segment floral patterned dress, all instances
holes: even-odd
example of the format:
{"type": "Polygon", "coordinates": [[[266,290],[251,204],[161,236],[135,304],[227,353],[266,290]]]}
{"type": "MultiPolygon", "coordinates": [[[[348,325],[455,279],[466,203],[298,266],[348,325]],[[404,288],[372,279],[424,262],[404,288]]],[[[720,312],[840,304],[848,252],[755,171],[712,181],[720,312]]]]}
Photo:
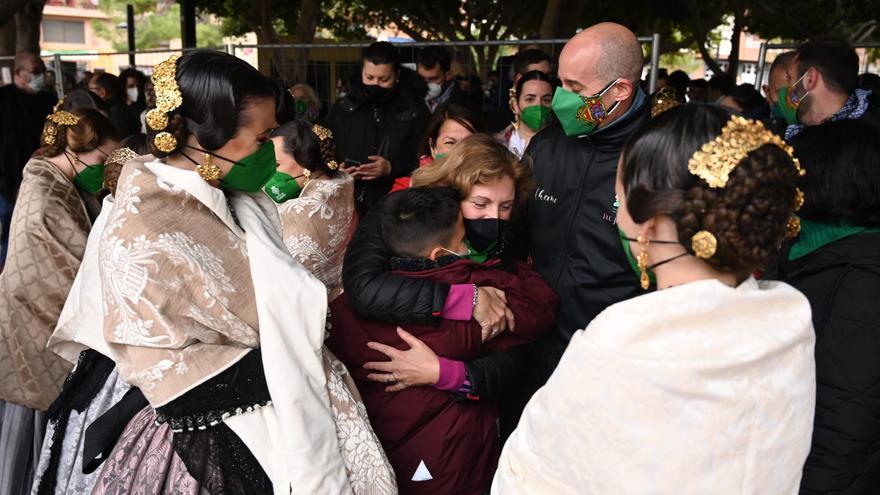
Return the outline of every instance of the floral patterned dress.
{"type": "MultiPolygon", "coordinates": [[[[309,444],[311,473],[304,478],[328,489],[327,493],[388,494],[397,493],[392,470],[371,428],[358,393],[344,367],[317,340],[295,344],[291,360],[303,359],[303,383],[290,383],[303,400],[285,415],[283,400],[275,394],[270,366],[253,365],[258,347],[264,363],[286,361],[282,350],[265,342],[267,335],[257,310],[261,303],[255,272],[261,256],[250,257],[252,229],[239,228],[234,206],[222,204],[215,190],[179,188],[175,178],[190,182],[187,173],[156,162],[127,168],[121,178],[116,202],[101,240],[101,269],[105,311],[104,333],[122,378],[140,388],[151,404],[131,420],[104,465],[93,493],[189,493],[244,490],[257,493],[273,489],[266,483],[300,461],[277,468],[268,448],[252,442],[253,425],[264,426],[259,419],[277,413],[281,431],[306,423],[290,440],[320,439],[309,444]],[[223,393],[213,396],[205,390],[224,390],[226,376],[249,376],[266,368],[266,377],[253,388],[268,387],[271,397],[240,386],[232,407],[223,393]],[[325,390],[314,389],[311,378],[324,377],[325,390]],[[194,463],[200,475],[197,483],[191,479],[194,463]],[[325,423],[335,432],[323,437],[325,423]],[[306,350],[314,343],[318,357],[306,350]]],[[[344,181],[314,181],[282,222],[285,244],[322,282],[339,284],[339,267],[352,216],[338,201],[337,191],[352,193],[354,187],[344,181]]],[[[301,321],[314,321],[318,310],[326,311],[321,295],[301,316],[301,321]]],[[[311,282],[299,276],[300,295],[311,282]]],[[[295,338],[301,327],[281,333],[295,338]]]]}
{"type": "MultiPolygon", "coordinates": [[[[356,224],[354,204],[354,181],[348,174],[340,173],[335,178],[313,180],[304,186],[301,195],[278,206],[284,243],[291,255],[326,285],[330,302],[342,292],[341,272],[345,249],[356,224]]],[[[324,363],[340,447],[352,487],[356,494],[396,493],[394,475],[382,449],[365,448],[379,443],[369,423],[362,399],[346,367],[325,347],[323,351],[324,363]]]]}

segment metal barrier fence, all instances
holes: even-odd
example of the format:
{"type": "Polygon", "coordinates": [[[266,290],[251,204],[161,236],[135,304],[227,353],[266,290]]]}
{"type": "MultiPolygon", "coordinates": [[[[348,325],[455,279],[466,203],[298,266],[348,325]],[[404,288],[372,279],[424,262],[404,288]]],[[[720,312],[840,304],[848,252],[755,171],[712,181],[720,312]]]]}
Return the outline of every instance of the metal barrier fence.
{"type": "MultiPolygon", "coordinates": [[[[353,42],[349,43],[304,44],[272,44],[254,45],[234,44],[227,47],[229,53],[241,57],[256,57],[261,71],[291,83],[300,82],[308,84],[314,88],[325,109],[347,90],[346,85],[360,70],[361,50],[371,42],[353,42]]],[[[499,107],[508,105],[507,90],[511,87],[513,56],[520,49],[535,47],[547,52],[555,63],[562,48],[569,39],[539,39],[533,40],[467,41],[448,41],[395,43],[405,66],[414,68],[419,49],[429,46],[442,46],[450,50],[453,56],[453,72],[460,81],[461,86],[489,106],[499,107]]],[[[649,48],[650,62],[646,66],[651,92],[656,85],[657,70],[659,63],[659,33],[651,36],[638,38],[641,43],[649,48]]]]}
{"type": "MultiPolygon", "coordinates": [[[[254,45],[234,44],[225,46],[226,52],[249,62],[265,74],[280,78],[290,84],[301,82],[307,83],[315,89],[325,109],[334,102],[354,75],[359,71],[361,50],[371,43],[366,41],[349,43],[254,45]]],[[[539,48],[548,53],[555,64],[562,47],[569,39],[540,39],[534,40],[410,42],[394,44],[399,48],[402,61],[414,69],[418,50],[427,46],[444,46],[453,53],[454,69],[463,87],[468,88],[488,106],[507,106],[507,92],[511,84],[513,57],[518,50],[532,47],[539,48]],[[481,91],[478,87],[485,84],[481,91]]],[[[187,51],[180,49],[162,49],[131,52],[58,53],[43,57],[47,67],[54,73],[57,93],[63,98],[66,80],[69,86],[71,77],[78,80],[83,72],[104,71],[117,74],[123,69],[130,67],[130,59],[135,61],[134,67],[150,75],[153,66],[173,54],[187,51]]],[[[646,66],[650,91],[654,90],[658,73],[660,36],[656,34],[637,38],[648,49],[649,62],[646,66]]],[[[0,57],[0,63],[11,61],[14,57],[0,57]]]]}
{"type": "MultiPolygon", "coordinates": [[[[755,82],[755,88],[760,91],[763,84],[766,83],[765,77],[765,72],[770,72],[766,70],[767,55],[770,50],[793,50],[799,47],[801,43],[769,43],[765,42],[760,45],[759,52],[757,71],[755,82]]],[[[880,48],[880,43],[861,43],[857,44],[852,44],[853,48],[875,49],[880,48]]],[[[862,66],[860,73],[868,72],[869,58],[867,52],[860,62],[862,66]]]]}

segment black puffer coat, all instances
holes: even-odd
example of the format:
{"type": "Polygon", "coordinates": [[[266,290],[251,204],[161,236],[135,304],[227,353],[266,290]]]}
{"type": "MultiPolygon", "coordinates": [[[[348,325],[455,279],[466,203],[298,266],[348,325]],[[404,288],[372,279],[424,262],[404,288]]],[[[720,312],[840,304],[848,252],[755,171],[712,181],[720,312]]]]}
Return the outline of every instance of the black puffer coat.
{"type": "Polygon", "coordinates": [[[586,327],[606,307],[642,293],[637,279],[625,257],[617,229],[615,183],[618,160],[625,142],[650,116],[650,100],[639,90],[632,106],[622,118],[581,138],[567,137],[558,123],[542,131],[532,139],[526,152],[533,160],[536,189],[528,204],[529,250],[536,270],[560,297],[556,328],[536,344],[538,355],[530,373],[538,376],[542,384],[552,373],[575,331],[586,327]]]}
{"type": "Polygon", "coordinates": [[[787,248],[781,255],[782,260],[769,270],[766,277],[785,281],[804,293],[811,305],[816,336],[817,397],[812,447],[805,465],[800,494],[825,494],[872,495],[880,493],[880,234],[865,233],[836,241],[796,260],[787,261],[787,248]]]}
{"type": "Polygon", "coordinates": [[[347,159],[362,163],[368,162],[371,155],[381,155],[391,163],[391,174],[387,176],[367,181],[357,180],[355,198],[358,212],[362,215],[389,191],[395,178],[406,176],[418,167],[418,150],[426,128],[429,115],[423,99],[419,76],[410,70],[402,68],[398,84],[382,102],[370,102],[364,95],[360,74],[352,81],[352,92],[334,105],[328,113],[325,124],[333,132],[337,147],[337,156],[340,163],[347,159]]]}

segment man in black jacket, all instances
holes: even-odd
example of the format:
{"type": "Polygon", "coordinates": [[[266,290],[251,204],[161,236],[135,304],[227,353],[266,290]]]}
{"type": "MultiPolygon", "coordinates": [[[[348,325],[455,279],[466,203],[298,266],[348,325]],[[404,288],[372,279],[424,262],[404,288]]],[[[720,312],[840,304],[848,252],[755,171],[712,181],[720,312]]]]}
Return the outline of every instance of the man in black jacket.
{"type": "Polygon", "coordinates": [[[529,250],[536,269],[561,298],[556,329],[537,344],[530,366],[530,373],[541,385],[554,370],[574,331],[584,328],[606,307],[639,294],[641,290],[623,252],[616,224],[616,199],[614,190],[617,165],[624,141],[649,118],[649,100],[638,86],[644,61],[641,47],[635,35],[626,27],[611,23],[602,23],[586,29],[571,39],[561,51],[558,73],[563,85],[556,92],[552,105],[560,124],[547,128],[533,138],[527,151],[533,160],[536,188],[528,204],[529,250]]]}
{"type": "Polygon", "coordinates": [[[139,120],[139,116],[134,114],[125,101],[123,97],[123,84],[117,76],[104,72],[94,74],[88,83],[88,89],[97,95],[107,104],[109,112],[109,118],[118,132],[122,136],[127,136],[139,132],[140,128],[139,120]]]}
{"type": "MultiPolygon", "coordinates": [[[[501,435],[510,434],[531,394],[543,384],[555,368],[575,329],[585,328],[596,315],[610,305],[642,293],[637,278],[626,260],[615,222],[615,180],[618,159],[626,138],[649,118],[649,98],[637,87],[644,61],[640,46],[632,32],[618,24],[604,23],[586,29],[571,39],[561,53],[559,72],[564,89],[557,90],[553,106],[562,125],[549,126],[534,137],[527,152],[532,157],[537,188],[528,202],[528,233],[508,231],[505,252],[509,255],[530,252],[536,270],[561,298],[556,328],[529,349],[521,347],[464,363],[474,396],[501,398],[501,435]],[[576,116],[591,116],[594,126],[576,116]],[[514,241],[528,242],[528,247],[513,246],[514,241]]],[[[359,228],[348,247],[342,277],[347,291],[353,294],[374,283],[370,297],[361,297],[355,310],[381,320],[404,324],[411,321],[423,324],[441,316],[451,287],[426,281],[384,281],[377,273],[389,270],[380,230],[359,228]]]]}
{"type": "Polygon", "coordinates": [[[364,50],[360,76],[353,81],[351,92],[332,107],[326,119],[326,126],[332,130],[336,140],[340,166],[356,179],[355,199],[358,212],[362,215],[389,191],[395,178],[409,175],[418,165],[418,148],[426,128],[428,116],[420,90],[423,86],[414,72],[401,68],[397,49],[388,42],[375,42],[364,50]]]}
{"type": "Polygon", "coordinates": [[[422,49],[418,55],[417,70],[427,86],[427,93],[424,100],[428,110],[432,114],[440,107],[447,104],[453,104],[466,107],[477,115],[482,114],[482,109],[475,105],[470,99],[459,87],[453,76],[451,69],[452,58],[450,53],[446,48],[439,46],[429,46],[422,49]]]}

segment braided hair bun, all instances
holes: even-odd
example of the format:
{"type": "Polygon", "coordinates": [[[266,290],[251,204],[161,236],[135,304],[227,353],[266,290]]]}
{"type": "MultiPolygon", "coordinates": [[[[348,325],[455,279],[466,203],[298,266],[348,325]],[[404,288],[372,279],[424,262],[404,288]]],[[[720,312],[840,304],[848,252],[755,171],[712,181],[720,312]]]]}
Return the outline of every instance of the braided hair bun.
{"type": "Polygon", "coordinates": [[[704,260],[716,269],[734,274],[742,280],[750,273],[769,264],[780,248],[786,233],[788,222],[796,208],[798,172],[790,156],[776,145],[766,144],[750,152],[734,167],[724,187],[711,188],[707,182],[688,171],[688,162],[694,152],[717,137],[730,119],[730,114],[719,108],[709,106],[686,105],[663,112],[630,137],[624,149],[621,173],[628,209],[635,223],[642,223],[658,215],[669,215],[677,224],[679,241],[692,254],[691,238],[699,231],[709,231],[718,241],[714,255],[704,260]]]}
{"type": "Polygon", "coordinates": [[[281,126],[274,130],[271,137],[281,137],[283,144],[283,151],[294,158],[299,165],[311,172],[320,172],[331,178],[337,174],[338,165],[336,165],[336,144],[332,133],[321,132],[321,137],[315,131],[315,126],[304,119],[297,119],[281,126]]]}
{"type": "Polygon", "coordinates": [[[77,108],[69,112],[77,118],[76,124],[70,125],[59,125],[52,123],[47,118],[46,127],[54,126],[52,133],[53,139],[46,140],[47,131],[44,130],[44,143],[41,149],[43,156],[50,157],[58,156],[68,148],[75,153],[84,153],[95,149],[109,138],[114,141],[118,140],[118,133],[110,120],[103,114],[97,110],[90,108],[77,108]]]}

